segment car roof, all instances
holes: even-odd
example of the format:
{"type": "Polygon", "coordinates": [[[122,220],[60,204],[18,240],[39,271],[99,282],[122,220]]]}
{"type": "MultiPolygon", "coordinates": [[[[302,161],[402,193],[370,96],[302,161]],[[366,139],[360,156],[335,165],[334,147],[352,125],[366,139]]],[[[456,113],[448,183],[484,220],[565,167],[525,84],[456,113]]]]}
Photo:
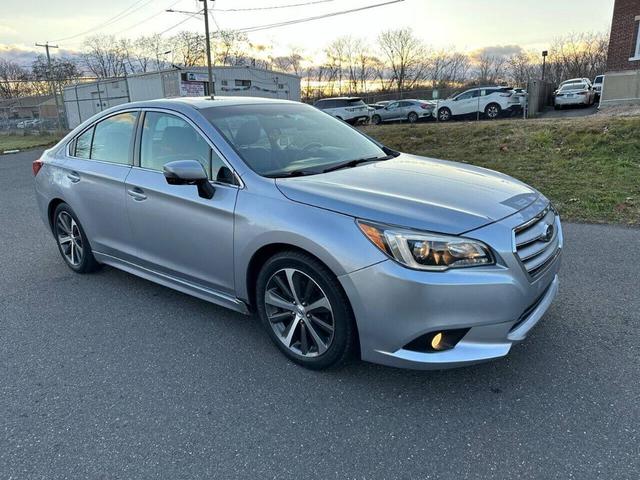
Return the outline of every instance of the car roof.
{"type": "Polygon", "coordinates": [[[328,98],[324,98],[317,101],[332,100],[362,100],[362,98],[360,97],[330,97],[328,98]]]}
{"type": "Polygon", "coordinates": [[[177,105],[188,106],[198,109],[242,105],[275,104],[291,104],[300,103],[288,100],[259,97],[226,96],[215,96],[215,98],[205,97],[182,97],[132,102],[123,105],[119,105],[119,107],[125,106],[129,108],[133,107],[144,108],[170,108],[177,105]]]}

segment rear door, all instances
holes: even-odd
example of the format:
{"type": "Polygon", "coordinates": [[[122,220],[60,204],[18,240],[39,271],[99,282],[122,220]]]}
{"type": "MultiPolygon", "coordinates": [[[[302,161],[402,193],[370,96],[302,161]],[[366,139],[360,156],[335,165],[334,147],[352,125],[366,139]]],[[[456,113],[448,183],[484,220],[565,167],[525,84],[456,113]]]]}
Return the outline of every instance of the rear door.
{"type": "Polygon", "coordinates": [[[64,174],[62,180],[64,200],[71,206],[81,223],[94,251],[130,260],[135,254],[125,207],[125,197],[124,182],[131,169],[134,134],[139,112],[134,110],[113,114],[91,126],[75,138],[68,147],[68,160],[63,164],[64,174]]]}
{"type": "Polygon", "coordinates": [[[454,110],[453,113],[455,115],[462,115],[474,113],[478,111],[478,105],[480,90],[474,89],[465,92],[458,96],[453,103],[454,110]]]}
{"type": "Polygon", "coordinates": [[[194,123],[186,117],[175,112],[159,110],[149,110],[143,116],[136,163],[126,181],[126,203],[134,240],[138,248],[138,264],[152,270],[190,283],[234,295],[233,244],[234,211],[239,182],[218,151],[214,149],[194,123]],[[212,179],[215,191],[212,199],[201,198],[195,185],[169,185],[164,177],[163,165],[174,160],[198,160],[212,179]]]}

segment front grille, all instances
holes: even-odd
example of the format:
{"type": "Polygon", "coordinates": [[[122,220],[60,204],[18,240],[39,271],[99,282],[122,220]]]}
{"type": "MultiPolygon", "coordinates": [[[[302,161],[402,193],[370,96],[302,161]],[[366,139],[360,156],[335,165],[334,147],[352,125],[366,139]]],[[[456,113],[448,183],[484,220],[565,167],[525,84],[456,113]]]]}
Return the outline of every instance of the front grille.
{"type": "Polygon", "coordinates": [[[551,204],[533,218],[515,229],[515,243],[516,253],[525,269],[531,277],[535,277],[543,273],[547,266],[551,264],[558,254],[560,245],[559,223],[557,220],[557,215],[551,204]]]}

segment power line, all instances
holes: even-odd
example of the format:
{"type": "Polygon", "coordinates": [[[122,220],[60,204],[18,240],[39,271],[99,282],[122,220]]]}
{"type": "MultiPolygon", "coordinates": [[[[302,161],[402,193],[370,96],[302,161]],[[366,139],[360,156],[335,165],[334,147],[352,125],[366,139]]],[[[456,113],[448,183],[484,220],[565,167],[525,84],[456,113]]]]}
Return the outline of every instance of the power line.
{"type": "Polygon", "coordinates": [[[134,3],[116,15],[85,31],[72,35],[55,40],[59,42],[62,41],[71,39],[91,33],[98,29],[100,29],[117,22],[123,18],[133,13],[143,7],[152,2],[154,0],[136,0],[134,3]],[[132,10],[137,4],[139,7],[132,10]],[[145,2],[141,5],[138,5],[142,2],[145,2]]]}
{"type": "Polygon", "coordinates": [[[202,14],[203,10],[203,9],[200,10],[191,14],[186,14],[189,15],[189,16],[183,20],[164,30],[163,31],[158,33],[158,35],[162,35],[167,32],[171,30],[194,18],[198,15],[202,14]]]}
{"type": "MultiPolygon", "coordinates": [[[[125,31],[131,30],[131,29],[149,21],[150,20],[166,12],[164,8],[162,10],[151,15],[124,28],[115,32],[111,33],[111,35],[117,35],[125,31]]],[[[176,0],[166,8],[170,8],[176,5],[183,0],[176,0]]],[[[81,44],[83,40],[74,42],[66,43],[66,45],[77,45],[81,44]]],[[[93,33],[92,31],[87,33],[93,33]]],[[[75,36],[80,36],[80,34],[75,36]]]]}
{"type": "Polygon", "coordinates": [[[271,6],[260,7],[242,8],[218,9],[213,9],[213,11],[222,12],[240,12],[253,11],[268,10],[281,9],[295,7],[306,6],[318,4],[327,3],[335,1],[336,0],[315,0],[317,1],[312,1],[300,3],[283,5],[271,6]]]}
{"type": "Polygon", "coordinates": [[[280,22],[237,29],[236,32],[248,33],[291,25],[333,17],[350,13],[371,9],[393,4],[403,2],[406,0],[392,0],[385,2],[366,6],[352,9],[334,12],[316,16],[280,22]]]}

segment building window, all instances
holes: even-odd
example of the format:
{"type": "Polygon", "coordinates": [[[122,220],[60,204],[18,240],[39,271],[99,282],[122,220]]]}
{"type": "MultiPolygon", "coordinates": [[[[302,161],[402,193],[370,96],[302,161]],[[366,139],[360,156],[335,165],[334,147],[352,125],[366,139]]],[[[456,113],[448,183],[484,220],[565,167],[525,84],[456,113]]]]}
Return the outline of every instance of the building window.
{"type": "Polygon", "coordinates": [[[251,87],[251,80],[240,80],[236,79],[235,82],[235,86],[238,87],[251,87]]]}
{"type": "Polygon", "coordinates": [[[278,85],[278,89],[282,90],[283,89],[285,88],[284,84],[280,83],[278,85]]]}
{"type": "Polygon", "coordinates": [[[221,80],[221,84],[222,86],[226,86],[228,85],[228,81],[226,80],[221,80]]]}

